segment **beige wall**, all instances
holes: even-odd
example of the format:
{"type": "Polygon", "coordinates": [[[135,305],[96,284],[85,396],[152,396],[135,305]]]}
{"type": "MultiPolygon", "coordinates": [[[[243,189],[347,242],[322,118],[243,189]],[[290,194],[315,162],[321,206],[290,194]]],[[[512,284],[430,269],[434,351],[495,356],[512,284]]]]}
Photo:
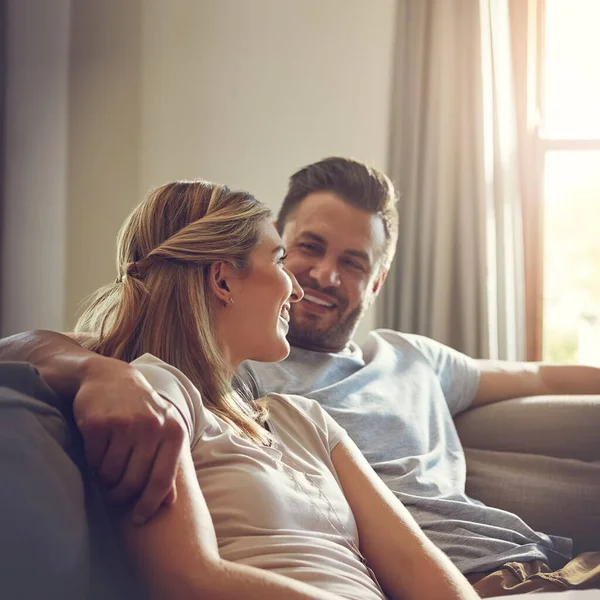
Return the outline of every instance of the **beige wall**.
{"type": "MultiPolygon", "coordinates": [[[[275,209],[283,196],[287,177],[298,167],[330,154],[350,155],[386,168],[395,0],[203,0],[141,0],[90,2],[71,0],[72,18],[70,68],[68,86],[69,112],[67,199],[66,204],[66,281],[63,300],[63,325],[72,326],[80,301],[98,286],[114,278],[114,238],[124,216],[149,188],[172,178],[202,177],[249,189],[275,209]]],[[[30,315],[24,314],[19,328],[28,328],[30,315]]],[[[373,324],[372,312],[363,327],[363,331],[373,324]]]]}
{"type": "Polygon", "coordinates": [[[72,33],[69,94],[70,108],[67,244],[67,277],[64,319],[67,327],[72,327],[83,299],[100,286],[115,279],[115,238],[120,225],[131,209],[138,202],[140,137],[141,0],[103,0],[99,2],[73,0],[72,33]]]}
{"type": "MultiPolygon", "coordinates": [[[[172,5],[160,0],[144,1],[140,192],[175,177],[203,177],[250,190],[276,210],[286,190],[287,177],[299,167],[331,154],[349,155],[386,168],[395,1],[391,0],[251,0],[179,0],[172,5]],[[173,12],[174,4],[182,10],[173,12]]],[[[370,312],[361,328],[360,336],[373,325],[374,315],[370,312]]]]}
{"type": "Polygon", "coordinates": [[[67,137],[68,121],[67,104],[70,1],[60,0],[50,3],[39,0],[7,0],[6,5],[6,58],[7,62],[5,107],[4,174],[3,190],[4,204],[1,227],[2,285],[1,313],[2,336],[37,327],[60,328],[63,324],[65,265],[66,172],[68,149],[67,137]]]}

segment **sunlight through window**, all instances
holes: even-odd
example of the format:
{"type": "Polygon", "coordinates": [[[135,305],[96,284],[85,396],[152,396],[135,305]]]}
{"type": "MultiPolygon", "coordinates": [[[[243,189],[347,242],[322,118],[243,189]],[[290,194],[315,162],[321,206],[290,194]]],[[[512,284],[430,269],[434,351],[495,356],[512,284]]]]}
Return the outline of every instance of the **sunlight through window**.
{"type": "Polygon", "coordinates": [[[543,138],[546,142],[544,168],[544,283],[543,316],[543,359],[555,362],[578,362],[600,366],[600,65],[600,0],[545,0],[545,47],[543,115],[543,138]]]}

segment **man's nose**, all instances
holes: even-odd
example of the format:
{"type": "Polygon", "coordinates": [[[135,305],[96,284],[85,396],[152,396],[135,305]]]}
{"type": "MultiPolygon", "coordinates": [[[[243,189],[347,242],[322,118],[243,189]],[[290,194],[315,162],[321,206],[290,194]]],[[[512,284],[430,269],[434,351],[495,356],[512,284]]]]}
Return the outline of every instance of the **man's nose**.
{"type": "Polygon", "coordinates": [[[327,287],[337,287],[340,283],[340,279],[338,270],[336,264],[326,260],[323,260],[316,263],[312,268],[309,273],[312,278],[316,280],[320,287],[324,288],[327,287]]]}

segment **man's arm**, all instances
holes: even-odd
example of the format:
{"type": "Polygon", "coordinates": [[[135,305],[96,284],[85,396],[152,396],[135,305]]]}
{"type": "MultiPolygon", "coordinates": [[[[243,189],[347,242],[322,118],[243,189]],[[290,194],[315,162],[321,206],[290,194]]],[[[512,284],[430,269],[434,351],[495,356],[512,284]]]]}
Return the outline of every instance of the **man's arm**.
{"type": "Polygon", "coordinates": [[[35,331],[15,335],[0,340],[0,360],[32,362],[49,386],[59,396],[73,402],[73,414],[84,439],[88,465],[97,472],[100,482],[109,489],[109,499],[120,502],[136,499],[133,514],[135,521],[144,522],[156,512],[163,502],[171,503],[175,498],[175,477],[180,451],[187,436],[184,423],[174,406],[157,394],[137,369],[122,361],[101,356],[82,347],[73,338],[51,331],[35,331]]]}
{"type": "Polygon", "coordinates": [[[85,376],[86,372],[97,358],[101,358],[96,354],[85,349],[73,339],[65,335],[49,331],[32,331],[14,335],[0,340],[0,360],[28,362],[36,366],[42,377],[57,395],[65,399],[73,400],[85,376]]]}
{"type": "Polygon", "coordinates": [[[552,395],[571,395],[600,394],[600,369],[593,367],[574,365],[558,365],[528,362],[488,361],[478,360],[481,371],[478,389],[472,405],[477,406],[514,398],[529,396],[552,395]]]}

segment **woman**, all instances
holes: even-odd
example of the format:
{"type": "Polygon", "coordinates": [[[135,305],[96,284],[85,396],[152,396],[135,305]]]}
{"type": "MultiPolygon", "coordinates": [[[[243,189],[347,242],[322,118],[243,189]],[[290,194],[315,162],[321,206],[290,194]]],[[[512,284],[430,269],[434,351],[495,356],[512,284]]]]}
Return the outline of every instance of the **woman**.
{"type": "Polygon", "coordinates": [[[97,340],[90,347],[105,355],[134,362],[157,391],[178,408],[190,434],[190,444],[184,449],[177,481],[178,499],[141,528],[122,517],[119,521],[133,557],[154,596],[175,600],[192,598],[331,599],[441,599],[478,597],[451,562],[427,540],[407,511],[379,479],[344,431],[314,402],[303,398],[273,395],[254,403],[232,385],[237,367],[243,360],[280,361],[289,353],[287,334],[290,303],[301,300],[303,292],[285,266],[285,252],[267,209],[250,195],[203,181],[170,183],[154,191],[129,217],[118,236],[118,281],[100,291],[78,322],[78,331],[93,333],[97,340]]]}

